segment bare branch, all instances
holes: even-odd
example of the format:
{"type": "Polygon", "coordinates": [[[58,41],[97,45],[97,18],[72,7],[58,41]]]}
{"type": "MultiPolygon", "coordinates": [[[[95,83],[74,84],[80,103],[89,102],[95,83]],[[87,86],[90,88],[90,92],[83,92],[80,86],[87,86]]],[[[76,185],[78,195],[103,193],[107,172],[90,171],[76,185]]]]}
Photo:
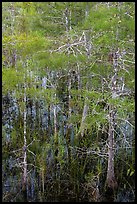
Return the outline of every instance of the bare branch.
{"type": "Polygon", "coordinates": [[[33,152],[28,149],[26,150],[31,153],[35,158],[36,156],[33,152]]]}
{"type": "Polygon", "coordinates": [[[128,124],[134,128],[135,128],[135,126],[131,124],[128,120],[118,117],[116,118],[120,120],[121,120],[128,123],[128,124]]]}

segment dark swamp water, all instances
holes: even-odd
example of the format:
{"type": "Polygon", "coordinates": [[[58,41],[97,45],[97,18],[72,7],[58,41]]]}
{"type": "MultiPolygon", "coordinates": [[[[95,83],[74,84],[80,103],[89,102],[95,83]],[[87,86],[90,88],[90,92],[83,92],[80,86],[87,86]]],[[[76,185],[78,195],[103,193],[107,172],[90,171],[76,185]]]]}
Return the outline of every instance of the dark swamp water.
{"type": "MultiPolygon", "coordinates": [[[[94,155],[85,153],[86,148],[91,145],[91,141],[84,141],[84,144],[76,143],[74,136],[74,131],[72,126],[70,129],[70,135],[69,146],[66,136],[67,129],[66,116],[60,112],[61,107],[59,105],[57,109],[58,125],[57,129],[59,134],[58,140],[58,144],[55,143],[54,132],[54,111],[52,106],[49,107],[44,104],[43,101],[39,102],[28,101],[27,110],[27,143],[28,147],[27,154],[27,178],[25,192],[23,189],[23,151],[23,114],[20,109],[16,100],[11,97],[7,96],[3,98],[3,110],[2,133],[3,137],[2,144],[2,202],[60,202],[98,202],[109,201],[109,199],[105,193],[104,189],[106,176],[106,170],[107,162],[106,158],[97,157],[96,153],[94,155]],[[96,168],[97,164],[101,172],[97,172],[96,168]],[[87,146],[85,149],[85,143],[87,146]]],[[[112,199],[115,202],[133,202],[135,199],[135,176],[130,169],[129,176],[127,176],[127,169],[123,160],[130,157],[133,153],[129,148],[128,155],[122,160],[117,159],[116,168],[116,175],[119,182],[119,186],[112,199]],[[120,164],[120,172],[118,167],[120,164]]],[[[132,131],[130,127],[126,127],[128,128],[129,135],[132,135],[132,131]]]]}

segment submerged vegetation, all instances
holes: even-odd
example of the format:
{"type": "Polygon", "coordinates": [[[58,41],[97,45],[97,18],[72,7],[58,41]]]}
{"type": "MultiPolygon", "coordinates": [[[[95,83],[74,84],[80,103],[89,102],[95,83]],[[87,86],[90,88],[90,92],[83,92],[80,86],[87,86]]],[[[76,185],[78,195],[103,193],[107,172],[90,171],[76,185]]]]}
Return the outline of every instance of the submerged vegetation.
{"type": "Polygon", "coordinates": [[[2,2],[2,9],[2,89],[2,182],[3,202],[69,202],[87,202],[131,202],[135,200],[135,108],[134,100],[135,90],[135,10],[133,2],[2,2]]]}

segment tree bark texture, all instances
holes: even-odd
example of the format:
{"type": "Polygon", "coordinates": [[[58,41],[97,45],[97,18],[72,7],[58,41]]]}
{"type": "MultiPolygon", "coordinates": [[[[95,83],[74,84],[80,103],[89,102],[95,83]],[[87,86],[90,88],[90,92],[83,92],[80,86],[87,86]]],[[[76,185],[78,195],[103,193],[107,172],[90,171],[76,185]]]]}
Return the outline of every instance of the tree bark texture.
{"type": "MultiPolygon", "coordinates": [[[[111,189],[112,189],[112,193],[113,195],[113,190],[117,188],[117,182],[115,177],[114,168],[114,142],[115,124],[115,118],[116,112],[115,108],[113,104],[109,104],[109,123],[108,140],[108,162],[107,173],[106,186],[111,189]]],[[[113,65],[114,75],[112,77],[111,81],[111,85],[112,99],[115,99],[117,96],[116,91],[117,93],[117,81],[118,63],[118,59],[116,54],[114,54],[115,58],[113,60],[113,65]]]]}
{"type": "Polygon", "coordinates": [[[113,106],[111,105],[109,105],[109,124],[108,139],[108,160],[107,175],[107,181],[106,179],[107,186],[113,189],[117,187],[117,183],[115,178],[114,167],[114,119],[115,113],[113,109],[113,106]]]}

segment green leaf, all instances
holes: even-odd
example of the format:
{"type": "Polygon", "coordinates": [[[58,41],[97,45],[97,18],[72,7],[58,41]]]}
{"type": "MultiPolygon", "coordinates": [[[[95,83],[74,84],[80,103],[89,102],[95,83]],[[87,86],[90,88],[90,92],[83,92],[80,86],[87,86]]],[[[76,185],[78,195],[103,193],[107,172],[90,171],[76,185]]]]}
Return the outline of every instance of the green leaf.
{"type": "Polygon", "coordinates": [[[130,171],[130,169],[128,169],[127,172],[127,177],[129,175],[130,171]]]}
{"type": "Polygon", "coordinates": [[[133,170],[130,172],[130,176],[132,176],[134,174],[135,170],[133,170]]]}

